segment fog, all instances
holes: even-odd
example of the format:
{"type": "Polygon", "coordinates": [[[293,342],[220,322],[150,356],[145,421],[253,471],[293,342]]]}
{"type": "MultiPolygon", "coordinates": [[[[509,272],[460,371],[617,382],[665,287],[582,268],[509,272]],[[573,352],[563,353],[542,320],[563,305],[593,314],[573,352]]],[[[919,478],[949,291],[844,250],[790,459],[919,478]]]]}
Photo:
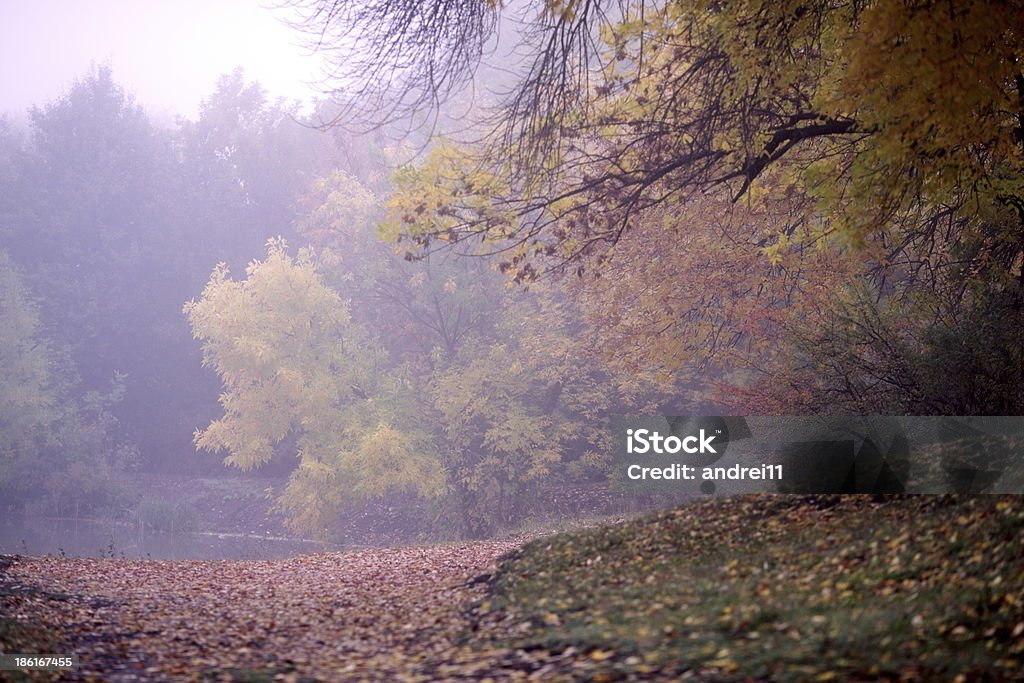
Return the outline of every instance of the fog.
{"type": "MultiPolygon", "coordinates": [[[[322,77],[322,63],[300,46],[301,34],[281,21],[289,11],[242,3],[69,3],[4,6],[0,16],[4,122],[0,126],[0,256],[3,270],[0,471],[0,552],[139,557],[230,558],[278,557],[317,549],[373,546],[505,533],[527,524],[642,507],[636,500],[613,500],[599,467],[583,463],[593,446],[587,436],[559,436],[546,448],[536,435],[500,448],[515,466],[495,468],[487,430],[564,429],[582,416],[558,405],[564,387],[577,391],[568,319],[554,337],[538,328],[528,340],[508,331],[546,306],[565,306],[563,295],[509,290],[489,260],[441,254],[408,263],[377,235],[398,166],[423,153],[426,131],[404,138],[408,123],[361,135],[313,127],[340,110],[309,84],[322,77]],[[280,257],[281,272],[265,274],[269,288],[302,276],[302,264],[317,263],[310,285],[337,299],[313,302],[277,295],[223,309],[209,277],[220,262],[235,280],[245,280],[248,263],[280,257]],[[273,372],[235,384],[232,354],[246,344],[262,347],[273,372]],[[494,404],[464,426],[447,387],[469,382],[464,401],[494,392],[494,404]],[[529,363],[511,387],[499,390],[503,349],[529,363]],[[529,343],[566,344],[563,365],[531,361],[529,343]],[[333,354],[352,339],[359,340],[330,362],[293,363],[293,353],[333,354]],[[333,468],[334,484],[308,478],[305,465],[333,468]],[[219,329],[203,321],[203,304],[216,319],[233,318],[240,327],[219,329]],[[314,418],[344,430],[327,436],[304,428],[314,418]],[[288,417],[270,433],[259,422],[265,411],[288,417]],[[296,340],[293,329],[311,324],[325,333],[296,340]],[[242,437],[217,441],[217,419],[242,437]],[[278,380],[289,371],[300,377],[297,387],[278,380]],[[539,495],[551,504],[530,510],[539,495]],[[224,400],[250,402],[242,411],[224,400]]],[[[485,99],[508,73],[485,68],[474,84],[485,99]]],[[[442,113],[462,125],[470,98],[461,97],[442,113]]],[[[254,289],[261,272],[248,271],[254,289]]]]}
{"type": "Polygon", "coordinates": [[[120,83],[154,116],[171,122],[176,115],[195,117],[202,99],[210,94],[219,76],[239,66],[277,96],[309,103],[318,93],[315,84],[323,79],[321,58],[300,45],[301,36],[284,24],[292,12],[241,0],[134,3],[123,0],[92,0],[88,2],[63,1],[50,3],[4,3],[0,9],[0,80],[4,85],[0,97],[0,110],[15,114],[58,98],[91,64],[112,66],[120,83]]]}
{"type": "MultiPolygon", "coordinates": [[[[586,44],[528,43],[562,22],[618,22],[623,16],[529,15],[530,3],[455,5],[437,32],[442,54],[422,35],[376,72],[379,43],[348,43],[350,72],[338,71],[338,51],[312,53],[294,8],[193,2],[6,4],[0,20],[0,232],[0,552],[169,557],[279,557],[318,548],[347,548],[501,536],[540,527],[664,506],[691,494],[623,491],[613,479],[611,417],[631,414],[1020,413],[1020,249],[1015,241],[988,253],[989,233],[909,238],[882,262],[848,247],[869,239],[857,232],[814,254],[846,225],[819,216],[824,198],[790,190],[766,207],[738,201],[764,168],[735,152],[748,143],[747,128],[719,113],[722,136],[704,136],[696,99],[662,86],[672,69],[644,71],[645,30],[618,43],[591,30],[586,44]],[[688,167],[672,155],[681,143],[725,146],[706,155],[727,168],[688,167]],[[374,86],[400,84],[397,104],[374,86]],[[543,49],[562,57],[532,70],[543,49]]],[[[945,209],[941,198],[924,198],[916,209],[933,231],[945,209]]],[[[874,221],[871,207],[835,209],[874,221]]],[[[828,134],[842,135],[856,126],[840,120],[828,134]]],[[[336,49],[348,36],[324,32],[336,49]]]]}
{"type": "Polygon", "coordinates": [[[1020,4],[657,0],[64,0],[0,5],[0,679],[53,680],[1018,680],[1024,665],[1024,80],[1020,4]]]}

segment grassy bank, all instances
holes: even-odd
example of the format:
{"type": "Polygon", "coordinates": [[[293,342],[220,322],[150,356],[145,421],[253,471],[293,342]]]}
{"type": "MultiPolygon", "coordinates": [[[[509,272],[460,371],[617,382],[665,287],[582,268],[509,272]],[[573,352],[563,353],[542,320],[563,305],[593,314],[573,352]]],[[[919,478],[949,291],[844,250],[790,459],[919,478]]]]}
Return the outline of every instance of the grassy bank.
{"type": "Polygon", "coordinates": [[[725,679],[818,680],[879,679],[1011,679],[1024,669],[1024,501],[1019,497],[901,497],[897,498],[765,496],[706,501],[618,524],[540,539],[525,546],[497,574],[491,596],[476,608],[501,643],[519,648],[578,652],[595,680],[676,676],[725,679]]]}

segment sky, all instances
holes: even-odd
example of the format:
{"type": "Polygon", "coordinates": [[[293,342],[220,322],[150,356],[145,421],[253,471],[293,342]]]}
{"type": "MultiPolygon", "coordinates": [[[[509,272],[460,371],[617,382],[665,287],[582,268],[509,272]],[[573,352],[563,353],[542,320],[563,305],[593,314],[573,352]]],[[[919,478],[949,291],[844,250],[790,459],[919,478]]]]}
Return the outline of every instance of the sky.
{"type": "Polygon", "coordinates": [[[0,0],[0,111],[14,113],[52,101],[67,91],[74,80],[87,72],[91,64],[109,64],[117,81],[154,115],[194,117],[202,99],[212,92],[218,76],[242,65],[249,79],[258,81],[273,95],[306,101],[316,93],[314,84],[321,72],[319,59],[298,44],[302,35],[280,21],[289,14],[257,0],[0,0]]]}

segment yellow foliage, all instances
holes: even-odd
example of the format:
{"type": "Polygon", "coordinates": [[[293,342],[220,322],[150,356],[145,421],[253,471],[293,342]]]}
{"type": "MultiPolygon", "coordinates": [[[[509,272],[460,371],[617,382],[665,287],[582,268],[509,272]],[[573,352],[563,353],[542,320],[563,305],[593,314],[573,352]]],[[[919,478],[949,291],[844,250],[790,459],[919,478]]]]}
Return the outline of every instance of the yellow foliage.
{"type": "Polygon", "coordinates": [[[297,532],[323,535],[346,503],[380,496],[393,488],[414,490],[423,495],[438,495],[442,485],[441,469],[423,439],[386,422],[386,418],[400,419],[409,411],[393,406],[392,390],[376,373],[378,346],[350,319],[347,302],[321,281],[311,252],[301,251],[296,259],[288,255],[282,240],[271,240],[266,259],[249,264],[245,281],[233,281],[222,264],[215,269],[200,299],[184,306],[195,337],[203,342],[204,363],[217,370],[226,388],[220,399],[225,414],[195,435],[196,448],[227,453],[224,463],[246,469],[256,468],[272,458],[275,446],[290,434],[297,434],[299,463],[278,503],[297,532]]]}

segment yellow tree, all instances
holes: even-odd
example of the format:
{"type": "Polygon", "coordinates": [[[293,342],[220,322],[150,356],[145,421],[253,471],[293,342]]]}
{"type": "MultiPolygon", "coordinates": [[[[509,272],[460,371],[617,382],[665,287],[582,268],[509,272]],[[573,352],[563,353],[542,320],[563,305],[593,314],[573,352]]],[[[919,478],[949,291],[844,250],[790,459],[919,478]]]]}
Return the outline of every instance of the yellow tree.
{"type": "MultiPolygon", "coordinates": [[[[484,251],[498,251],[517,279],[533,279],[546,268],[567,269],[591,279],[590,293],[605,292],[606,348],[651,368],[670,367],[703,339],[702,353],[724,349],[750,351],[739,367],[765,364],[754,338],[788,345],[795,355],[773,368],[825,370],[830,382],[898,387],[915,364],[928,376],[948,334],[974,349],[984,344],[965,323],[995,300],[1006,316],[985,323],[1005,345],[978,367],[1013,363],[1015,337],[996,330],[1018,326],[1024,306],[1024,81],[1024,7],[1019,2],[825,3],[743,1],[726,3],[690,1],[632,4],[620,20],[597,21],[593,60],[580,78],[559,80],[535,70],[522,86],[540,108],[509,107],[501,136],[434,174],[443,182],[419,180],[421,203],[409,199],[395,214],[396,233],[427,251],[439,243],[482,241],[484,251]],[[797,349],[822,349],[822,343],[863,368],[846,370],[827,358],[812,359],[797,349]],[[754,300],[775,323],[762,329],[740,313],[754,300]],[[543,106],[559,100],[550,89],[580,86],[574,107],[543,106]],[[623,300],[646,317],[618,316],[626,327],[610,327],[623,300]],[[862,305],[880,306],[901,323],[887,325],[862,305]],[[875,363],[887,349],[908,357],[893,365],[875,363]],[[720,226],[726,216],[745,215],[744,225],[720,226]],[[784,302],[793,308],[784,326],[776,310],[784,302]],[[680,310],[677,295],[695,304],[680,310]],[[714,334],[693,323],[696,315],[714,334]],[[781,340],[781,329],[798,336],[781,340]]],[[[594,3],[574,3],[569,22],[581,21],[594,3]]],[[[909,398],[930,381],[923,376],[905,387],[909,398]]]]}
{"type": "Polygon", "coordinates": [[[270,240],[266,260],[251,262],[244,281],[232,280],[223,264],[215,269],[200,299],[185,305],[195,338],[203,342],[204,363],[217,371],[226,388],[220,399],[225,414],[194,436],[197,448],[226,453],[225,463],[245,469],[257,467],[272,458],[275,446],[291,434],[296,437],[299,461],[279,502],[296,531],[325,535],[347,502],[366,500],[394,489],[410,489],[427,496],[440,493],[440,471],[433,453],[401,407],[401,378],[384,376],[384,359],[374,340],[350,320],[347,302],[320,281],[312,253],[303,249],[296,259],[287,254],[283,240],[270,240]]]}

